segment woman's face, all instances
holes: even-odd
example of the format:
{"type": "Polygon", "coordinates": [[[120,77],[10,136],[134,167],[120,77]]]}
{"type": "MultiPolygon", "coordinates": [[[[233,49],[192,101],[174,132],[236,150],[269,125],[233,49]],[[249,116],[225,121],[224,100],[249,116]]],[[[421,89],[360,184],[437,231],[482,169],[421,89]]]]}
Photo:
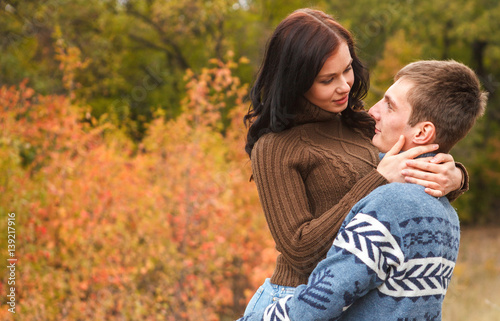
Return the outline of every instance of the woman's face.
{"type": "Polygon", "coordinates": [[[349,93],[354,81],[354,73],[351,65],[353,60],[350,54],[347,43],[342,42],[335,54],[331,55],[326,61],[316,77],[312,86],[303,96],[309,101],[324,110],[335,113],[339,113],[346,109],[348,104],[349,93]]]}

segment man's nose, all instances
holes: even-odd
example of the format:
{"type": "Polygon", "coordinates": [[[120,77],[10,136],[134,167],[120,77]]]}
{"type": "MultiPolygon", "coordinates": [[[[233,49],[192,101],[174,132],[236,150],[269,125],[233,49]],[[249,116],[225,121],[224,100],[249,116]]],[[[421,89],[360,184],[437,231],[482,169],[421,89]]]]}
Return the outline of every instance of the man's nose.
{"type": "Polygon", "coordinates": [[[368,112],[370,116],[376,120],[378,120],[380,118],[379,109],[378,107],[379,103],[376,103],[375,105],[370,108],[368,112]]]}

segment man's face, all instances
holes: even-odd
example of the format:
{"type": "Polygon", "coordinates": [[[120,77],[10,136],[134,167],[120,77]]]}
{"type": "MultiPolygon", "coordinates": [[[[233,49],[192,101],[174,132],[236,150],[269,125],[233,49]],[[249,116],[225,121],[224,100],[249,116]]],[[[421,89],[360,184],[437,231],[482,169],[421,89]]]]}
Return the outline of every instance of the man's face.
{"type": "Polygon", "coordinates": [[[373,144],[378,148],[380,152],[388,152],[398,140],[401,134],[405,136],[405,144],[402,150],[406,150],[411,146],[412,134],[411,128],[408,123],[412,108],[407,99],[408,92],[414,85],[403,78],[395,82],[386,92],[383,98],[369,110],[369,114],[373,117],[376,122],[375,127],[375,135],[372,140],[373,144]]]}

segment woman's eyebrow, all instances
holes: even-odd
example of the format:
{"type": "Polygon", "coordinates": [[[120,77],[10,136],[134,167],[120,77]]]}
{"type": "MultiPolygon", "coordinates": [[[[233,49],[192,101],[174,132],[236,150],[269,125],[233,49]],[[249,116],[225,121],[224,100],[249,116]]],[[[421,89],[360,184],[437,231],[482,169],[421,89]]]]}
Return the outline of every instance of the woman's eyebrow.
{"type": "MultiPolygon", "coordinates": [[[[327,73],[329,74],[324,74],[316,76],[319,78],[320,77],[335,76],[338,74],[336,73],[327,73]]],[[[350,61],[347,65],[344,69],[344,70],[348,68],[352,63],[353,62],[353,58],[352,57],[350,61]]]]}

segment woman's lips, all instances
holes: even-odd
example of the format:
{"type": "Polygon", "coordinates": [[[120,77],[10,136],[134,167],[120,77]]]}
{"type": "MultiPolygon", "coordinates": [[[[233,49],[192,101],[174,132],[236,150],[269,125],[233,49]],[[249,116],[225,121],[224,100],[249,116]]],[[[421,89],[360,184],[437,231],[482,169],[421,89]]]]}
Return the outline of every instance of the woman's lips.
{"type": "Polygon", "coordinates": [[[337,104],[341,105],[347,102],[349,97],[348,96],[347,94],[346,96],[338,100],[333,101],[337,104]]]}

